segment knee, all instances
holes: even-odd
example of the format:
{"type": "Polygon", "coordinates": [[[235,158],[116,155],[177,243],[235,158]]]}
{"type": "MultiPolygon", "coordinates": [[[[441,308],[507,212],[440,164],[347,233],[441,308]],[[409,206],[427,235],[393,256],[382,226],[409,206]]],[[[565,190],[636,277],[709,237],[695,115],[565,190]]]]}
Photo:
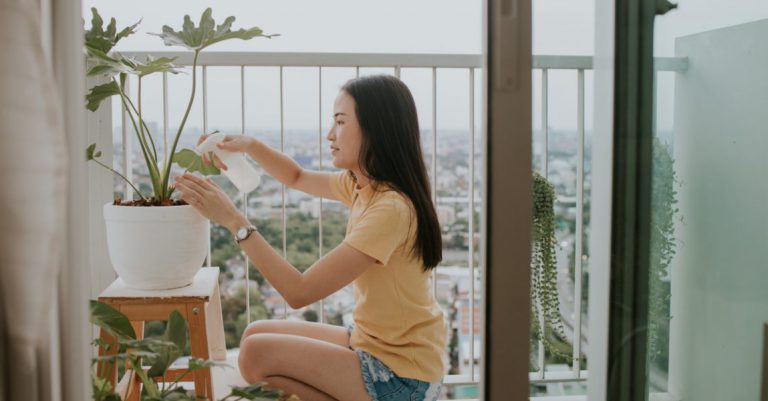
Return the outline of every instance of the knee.
{"type": "Polygon", "coordinates": [[[256,383],[264,380],[266,376],[264,365],[266,361],[262,356],[264,349],[263,343],[257,334],[247,338],[245,338],[241,341],[240,350],[238,358],[238,364],[241,376],[250,384],[256,383]]]}
{"type": "Polygon", "coordinates": [[[253,334],[266,333],[274,333],[278,332],[280,322],[272,320],[258,320],[248,325],[243,332],[243,339],[253,334]]]}
{"type": "Polygon", "coordinates": [[[251,323],[246,327],[242,335],[241,340],[241,348],[242,344],[246,338],[254,334],[263,333],[274,333],[276,328],[275,326],[275,322],[270,320],[259,320],[251,323]]]}

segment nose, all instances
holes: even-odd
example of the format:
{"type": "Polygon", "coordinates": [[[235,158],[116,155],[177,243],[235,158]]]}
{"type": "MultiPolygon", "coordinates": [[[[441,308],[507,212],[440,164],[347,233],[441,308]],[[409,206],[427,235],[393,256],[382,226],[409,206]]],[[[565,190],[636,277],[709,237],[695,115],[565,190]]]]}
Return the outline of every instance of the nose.
{"type": "Polygon", "coordinates": [[[330,141],[336,140],[335,139],[335,134],[333,126],[332,128],[330,128],[326,136],[326,139],[330,141]]]}

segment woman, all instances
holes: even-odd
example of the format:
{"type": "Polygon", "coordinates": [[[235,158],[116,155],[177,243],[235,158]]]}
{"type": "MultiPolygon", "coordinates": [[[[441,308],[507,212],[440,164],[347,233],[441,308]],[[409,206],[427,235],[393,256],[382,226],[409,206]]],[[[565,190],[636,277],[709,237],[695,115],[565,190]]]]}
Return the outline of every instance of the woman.
{"type": "MultiPolygon", "coordinates": [[[[242,376],[249,382],[263,381],[305,400],[436,400],[445,368],[443,364],[446,330],[443,313],[429,288],[430,271],[441,261],[441,232],[433,204],[421,148],[415,104],[408,88],[397,78],[383,75],[353,79],[343,86],[334,103],[334,125],[327,134],[334,166],[345,171],[333,173],[306,171],[287,156],[248,136],[229,136],[218,146],[232,152],[246,152],[270,174],[287,186],[324,198],[338,200],[351,208],[345,240],[302,274],[281,257],[252,227],[227,196],[210,179],[204,180],[190,174],[177,177],[176,184],[182,198],[208,218],[244,238],[238,243],[262,274],[293,308],[301,308],[327,297],[350,283],[355,287],[354,326],[347,329],[327,324],[274,320],[253,322],[246,330],[241,341],[239,364],[242,376]]],[[[221,168],[227,168],[218,160],[213,161],[221,168]]]]}

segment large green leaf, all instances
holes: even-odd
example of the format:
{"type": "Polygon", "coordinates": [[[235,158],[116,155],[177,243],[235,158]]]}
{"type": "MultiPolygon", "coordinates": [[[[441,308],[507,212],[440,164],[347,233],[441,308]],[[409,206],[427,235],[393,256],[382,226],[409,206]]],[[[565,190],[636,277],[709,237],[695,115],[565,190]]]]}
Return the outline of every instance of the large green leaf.
{"type": "Polygon", "coordinates": [[[104,53],[108,53],[120,40],[136,32],[136,28],[141,21],[127,27],[118,32],[116,28],[116,20],[112,17],[105,31],[103,27],[103,20],[95,7],[90,9],[92,12],[91,29],[86,31],[85,36],[85,43],[86,47],[96,49],[104,53]]]}
{"type": "Polygon", "coordinates": [[[118,52],[113,52],[111,56],[97,48],[86,46],[86,53],[92,66],[87,72],[87,76],[95,76],[99,75],[107,77],[111,77],[120,73],[128,73],[137,74],[134,67],[135,67],[130,60],[122,56],[118,52]]]}
{"type": "Polygon", "coordinates": [[[102,101],[112,96],[120,94],[120,91],[116,82],[110,81],[109,83],[98,85],[92,88],[91,89],[86,96],[86,102],[87,100],[86,108],[91,111],[95,112],[99,107],[102,101]]]}
{"type": "Polygon", "coordinates": [[[181,151],[177,152],[173,155],[173,161],[181,167],[190,172],[200,172],[201,174],[206,176],[211,175],[218,175],[222,173],[214,164],[208,165],[204,164],[202,160],[202,156],[189,149],[182,149],[181,151]]]}
{"type": "Polygon", "coordinates": [[[108,304],[94,300],[90,300],[90,322],[95,325],[103,329],[116,338],[125,338],[136,339],[136,334],[127,317],[108,304]]]}
{"type": "Polygon", "coordinates": [[[175,310],[170,314],[163,338],[165,345],[154,347],[151,348],[158,354],[156,358],[151,358],[152,365],[148,373],[148,377],[154,377],[163,376],[168,368],[179,358],[186,347],[187,339],[187,324],[184,318],[178,311],[175,310]]]}
{"type": "Polygon", "coordinates": [[[175,74],[177,74],[181,72],[176,65],[172,64],[176,59],[176,57],[171,58],[167,57],[163,57],[156,59],[151,56],[147,56],[146,62],[139,62],[136,60],[131,59],[135,66],[134,69],[137,74],[141,77],[158,72],[169,72],[175,74]]]}
{"type": "Polygon", "coordinates": [[[259,36],[269,38],[280,35],[264,35],[262,30],[258,27],[254,27],[246,29],[240,29],[236,31],[231,30],[231,26],[235,19],[234,15],[229,17],[220,25],[216,26],[214,19],[212,17],[212,8],[207,8],[202,14],[197,28],[189,16],[185,14],[182,30],[177,32],[169,26],[165,25],[162,29],[162,34],[150,33],[163,39],[164,43],[168,46],[182,46],[194,51],[199,51],[215,43],[226,40],[233,39],[237,39],[248,40],[259,36]]]}

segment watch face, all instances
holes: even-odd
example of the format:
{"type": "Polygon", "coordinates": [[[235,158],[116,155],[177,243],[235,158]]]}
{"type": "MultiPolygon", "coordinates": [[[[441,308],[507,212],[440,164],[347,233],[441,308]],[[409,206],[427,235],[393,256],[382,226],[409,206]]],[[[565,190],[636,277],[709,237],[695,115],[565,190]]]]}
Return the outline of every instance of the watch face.
{"type": "Polygon", "coordinates": [[[246,227],[242,227],[238,229],[236,235],[237,233],[237,238],[241,238],[240,239],[244,238],[247,234],[247,229],[246,227]]]}

